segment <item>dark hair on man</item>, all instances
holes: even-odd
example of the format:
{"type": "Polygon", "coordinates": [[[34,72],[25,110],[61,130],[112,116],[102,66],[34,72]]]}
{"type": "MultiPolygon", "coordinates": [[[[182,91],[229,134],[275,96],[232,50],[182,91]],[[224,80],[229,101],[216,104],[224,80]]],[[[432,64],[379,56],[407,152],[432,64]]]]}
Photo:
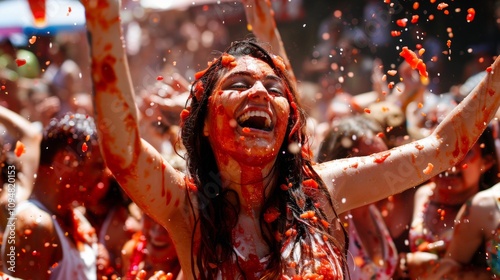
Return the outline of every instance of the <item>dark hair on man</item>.
{"type": "Polygon", "coordinates": [[[72,151],[78,158],[81,161],[85,160],[87,152],[91,152],[92,146],[97,143],[97,139],[96,128],[92,117],[81,114],[68,113],[61,118],[53,118],[43,131],[43,138],[40,145],[40,165],[51,165],[56,154],[62,150],[72,151]]]}

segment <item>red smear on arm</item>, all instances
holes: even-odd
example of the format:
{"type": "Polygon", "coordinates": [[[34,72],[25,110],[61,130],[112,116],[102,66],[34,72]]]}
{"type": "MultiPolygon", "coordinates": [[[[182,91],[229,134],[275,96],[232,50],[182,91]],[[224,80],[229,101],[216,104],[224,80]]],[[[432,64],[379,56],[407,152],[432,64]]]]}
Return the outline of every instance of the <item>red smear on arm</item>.
{"type": "Polygon", "coordinates": [[[311,179],[308,179],[303,181],[303,186],[305,187],[317,189],[318,188],[318,184],[315,180],[311,179]]]}
{"type": "Polygon", "coordinates": [[[17,140],[16,145],[14,152],[17,157],[20,157],[24,152],[25,154],[25,146],[22,142],[18,141],[17,140]]]}
{"type": "Polygon", "coordinates": [[[382,163],[389,157],[391,153],[389,152],[386,152],[382,153],[374,155],[375,159],[374,160],[375,163],[382,163]]]}

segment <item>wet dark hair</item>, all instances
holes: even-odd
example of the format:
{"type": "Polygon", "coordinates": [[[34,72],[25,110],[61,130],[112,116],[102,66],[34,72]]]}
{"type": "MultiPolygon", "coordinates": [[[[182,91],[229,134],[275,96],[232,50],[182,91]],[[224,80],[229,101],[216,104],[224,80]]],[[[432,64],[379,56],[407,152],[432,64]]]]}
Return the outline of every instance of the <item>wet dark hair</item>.
{"type": "Polygon", "coordinates": [[[491,157],[494,162],[492,166],[486,171],[482,175],[480,179],[480,191],[488,188],[494,185],[500,181],[499,176],[500,173],[498,159],[498,155],[495,142],[498,137],[497,133],[498,134],[500,129],[498,121],[492,120],[488,125],[476,143],[480,145],[481,149],[481,156],[484,158],[491,157]]]}
{"type": "Polygon", "coordinates": [[[72,152],[78,157],[79,161],[85,160],[88,154],[97,143],[97,138],[96,129],[93,118],[87,115],[68,113],[61,118],[53,118],[45,128],[44,128],[42,140],[40,144],[40,165],[47,166],[52,165],[54,157],[60,150],[67,150],[72,152]]]}
{"type": "MultiPolygon", "coordinates": [[[[192,240],[192,272],[196,279],[215,279],[220,271],[224,271],[224,264],[230,263],[238,267],[243,278],[247,278],[240,266],[237,255],[233,247],[232,230],[237,224],[240,206],[236,194],[222,186],[217,163],[210,144],[207,137],[202,133],[208,110],[208,100],[222,76],[230,67],[227,63],[227,56],[239,57],[250,56],[261,60],[268,64],[285,83],[288,91],[285,95],[290,105],[290,113],[285,138],[280,148],[273,170],[277,178],[273,186],[265,186],[270,189],[263,206],[260,221],[261,234],[269,247],[270,254],[268,264],[262,276],[263,279],[277,279],[284,275],[291,276],[309,273],[340,279],[345,271],[345,254],[333,236],[340,227],[345,235],[334,209],[333,203],[324,183],[312,167],[305,129],[305,114],[298,104],[294,85],[279,58],[270,54],[253,39],[235,42],[205,70],[197,75],[192,87],[187,109],[189,113],[184,116],[181,122],[181,135],[187,154],[188,183],[197,187],[195,193],[198,205],[198,211],[191,205],[196,219],[192,240]],[[264,213],[276,209],[281,214],[274,220],[265,222],[264,213]],[[290,152],[289,144],[295,144],[302,148],[302,152],[290,152]],[[199,245],[194,243],[195,230],[200,230],[201,241],[199,245]],[[310,213],[318,219],[314,221],[304,218],[303,213],[310,213]],[[300,255],[300,260],[294,259],[294,253],[300,255]],[[334,217],[329,222],[327,217],[334,217]],[[193,255],[197,256],[196,263],[193,255]]],[[[188,192],[194,188],[187,187],[188,192]]]]}

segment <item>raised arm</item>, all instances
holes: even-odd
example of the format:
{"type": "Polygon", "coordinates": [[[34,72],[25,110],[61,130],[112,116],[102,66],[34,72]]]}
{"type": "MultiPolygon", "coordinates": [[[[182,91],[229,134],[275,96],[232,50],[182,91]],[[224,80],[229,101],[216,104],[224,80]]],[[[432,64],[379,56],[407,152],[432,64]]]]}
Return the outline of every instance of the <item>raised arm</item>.
{"type": "Polygon", "coordinates": [[[97,1],[91,0],[81,0],[85,7],[91,54],[91,72],[94,90],[93,94],[98,134],[101,151],[108,166],[122,187],[138,206],[166,227],[166,221],[175,220],[170,218],[176,211],[175,203],[182,205],[185,201],[186,193],[182,189],[184,185],[184,178],[182,173],[178,172],[163,159],[159,152],[140,137],[137,121],[137,111],[128,67],[119,15],[120,11],[120,0],[97,1]]]}
{"type": "Polygon", "coordinates": [[[277,28],[274,16],[274,12],[272,9],[270,0],[242,0],[242,2],[245,7],[245,11],[248,27],[259,40],[266,43],[269,43],[271,47],[271,52],[276,54],[283,58],[285,64],[290,76],[295,82],[296,79],[294,74],[280,35],[279,31],[277,28]]]}
{"type": "Polygon", "coordinates": [[[488,70],[488,74],[481,82],[440,124],[431,135],[420,140],[380,153],[365,157],[345,159],[320,164],[315,167],[326,183],[335,201],[341,201],[336,207],[339,213],[373,202],[418,185],[459,162],[473,145],[494,116],[500,104],[500,58],[498,57],[488,70]]]}
{"type": "Polygon", "coordinates": [[[34,180],[34,176],[37,171],[40,154],[40,142],[42,137],[41,132],[36,129],[32,123],[20,115],[9,109],[2,106],[0,106],[0,122],[14,138],[22,143],[22,147],[24,147],[24,151],[19,157],[19,161],[22,166],[23,186],[28,188],[26,194],[27,196],[31,191],[32,185],[34,180]]]}

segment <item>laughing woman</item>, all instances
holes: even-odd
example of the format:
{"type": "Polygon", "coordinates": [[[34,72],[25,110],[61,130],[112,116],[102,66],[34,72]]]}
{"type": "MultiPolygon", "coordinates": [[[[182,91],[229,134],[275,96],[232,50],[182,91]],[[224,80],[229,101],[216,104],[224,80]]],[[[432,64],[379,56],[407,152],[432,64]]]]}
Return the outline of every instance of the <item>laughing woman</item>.
{"type": "Polygon", "coordinates": [[[178,172],[164,160],[158,151],[141,139],[137,123],[137,111],[121,34],[118,0],[98,1],[84,0],[91,53],[95,108],[102,151],[108,166],[127,193],[143,210],[168,230],[175,245],[184,276],[188,279],[268,279],[323,276],[326,280],[346,277],[345,253],[336,238],[342,231],[336,214],[373,202],[421,183],[459,161],[474,143],[500,104],[500,58],[493,64],[491,72],[468,98],[429,136],[414,143],[375,155],[312,164],[305,133],[305,117],[296,97],[295,89],[281,60],[252,41],[235,42],[206,69],[195,76],[187,106],[181,113],[182,141],[186,148],[187,173],[178,172]]]}

